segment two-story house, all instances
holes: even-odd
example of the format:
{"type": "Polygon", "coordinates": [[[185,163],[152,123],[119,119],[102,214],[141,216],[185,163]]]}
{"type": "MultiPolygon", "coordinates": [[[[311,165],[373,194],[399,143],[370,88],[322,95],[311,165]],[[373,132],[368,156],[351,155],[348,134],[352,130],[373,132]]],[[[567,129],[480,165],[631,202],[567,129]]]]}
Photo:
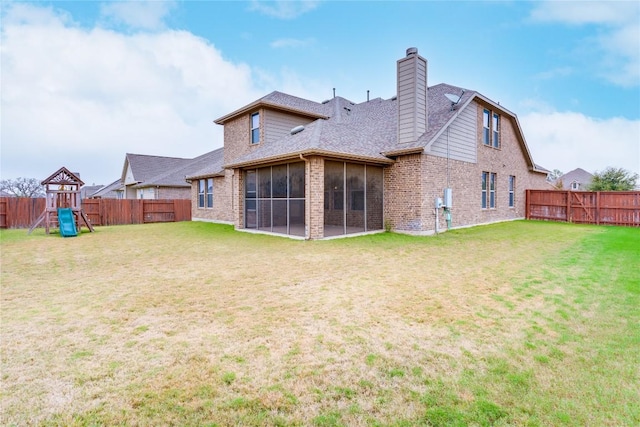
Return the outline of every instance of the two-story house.
{"type": "Polygon", "coordinates": [[[397,96],[387,99],[377,98],[356,104],[338,96],[320,103],[274,92],[214,121],[224,127],[224,153],[220,161],[187,178],[192,182],[193,219],[233,223],[237,229],[262,231],[314,239],[390,229],[399,232],[428,234],[447,229],[525,217],[525,189],[545,188],[546,171],[537,167],[533,161],[516,115],[478,92],[445,84],[427,87],[427,62],[415,48],[408,48],[405,56],[397,61],[397,96]]]}

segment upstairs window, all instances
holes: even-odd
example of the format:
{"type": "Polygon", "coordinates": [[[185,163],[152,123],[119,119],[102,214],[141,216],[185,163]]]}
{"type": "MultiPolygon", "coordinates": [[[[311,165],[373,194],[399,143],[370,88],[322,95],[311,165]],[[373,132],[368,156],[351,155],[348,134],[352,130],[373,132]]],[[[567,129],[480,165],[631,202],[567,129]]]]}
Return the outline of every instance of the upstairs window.
{"type": "Polygon", "coordinates": [[[493,113],[492,128],[493,134],[492,132],[492,137],[493,147],[496,148],[500,148],[499,131],[499,115],[495,113],[493,113]]]}
{"type": "Polygon", "coordinates": [[[511,175],[509,177],[509,207],[514,207],[515,205],[515,181],[516,177],[511,175]]]}
{"type": "Polygon", "coordinates": [[[260,118],[259,113],[253,113],[251,116],[251,144],[258,144],[260,141],[260,118]]]}
{"type": "Polygon", "coordinates": [[[490,137],[490,113],[486,108],[483,112],[483,142],[486,146],[491,144],[490,137]]]}

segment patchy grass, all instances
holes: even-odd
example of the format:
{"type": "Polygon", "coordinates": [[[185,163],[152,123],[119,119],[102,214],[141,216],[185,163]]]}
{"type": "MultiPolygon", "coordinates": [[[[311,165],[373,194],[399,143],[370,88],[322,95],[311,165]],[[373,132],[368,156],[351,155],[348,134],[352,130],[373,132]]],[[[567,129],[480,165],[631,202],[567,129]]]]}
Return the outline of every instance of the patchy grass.
{"type": "Polygon", "coordinates": [[[520,221],[448,232],[434,237],[412,237],[387,233],[348,239],[308,242],[235,232],[231,227],[204,223],[181,223],[97,228],[97,232],[66,239],[38,230],[28,237],[25,230],[1,230],[1,337],[2,379],[0,422],[4,425],[198,425],[349,426],[640,425],[640,268],[640,229],[520,221]]]}

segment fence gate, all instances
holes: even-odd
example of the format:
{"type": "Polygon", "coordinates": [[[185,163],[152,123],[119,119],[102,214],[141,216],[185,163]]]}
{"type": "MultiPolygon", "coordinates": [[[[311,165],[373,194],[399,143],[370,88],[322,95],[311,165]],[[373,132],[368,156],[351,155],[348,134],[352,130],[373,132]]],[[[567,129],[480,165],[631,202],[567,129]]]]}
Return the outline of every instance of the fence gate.
{"type": "Polygon", "coordinates": [[[526,219],[534,219],[558,221],[591,224],[616,225],[640,227],[640,191],[622,192],[598,192],[546,190],[526,190],[526,219]]]}

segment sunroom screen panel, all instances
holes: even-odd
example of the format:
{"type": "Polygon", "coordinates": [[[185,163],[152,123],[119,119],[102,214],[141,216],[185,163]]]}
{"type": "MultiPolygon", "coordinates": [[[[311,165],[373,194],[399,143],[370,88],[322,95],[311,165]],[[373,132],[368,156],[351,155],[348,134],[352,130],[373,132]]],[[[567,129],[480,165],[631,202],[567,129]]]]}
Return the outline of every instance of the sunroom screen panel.
{"type": "Polygon", "coordinates": [[[361,164],[354,164],[346,163],[346,170],[347,199],[346,207],[347,233],[365,232],[365,166],[361,164]]]}
{"type": "Polygon", "coordinates": [[[271,200],[269,199],[265,200],[261,198],[258,202],[258,229],[265,231],[271,231],[272,222],[271,219],[271,200]]]}
{"type": "Polygon", "coordinates": [[[287,164],[283,165],[279,165],[272,168],[272,198],[286,198],[288,193],[287,184],[288,186],[287,173],[287,164]]]}
{"type": "Polygon", "coordinates": [[[289,198],[296,198],[305,199],[305,166],[304,162],[298,162],[289,164],[289,198]]]}
{"type": "Polygon", "coordinates": [[[324,224],[325,236],[345,234],[344,225],[344,162],[325,161],[324,170],[325,174],[324,178],[325,194],[324,224]]]}
{"type": "Polygon", "coordinates": [[[301,236],[305,236],[305,200],[289,200],[289,234],[301,236]]]}

